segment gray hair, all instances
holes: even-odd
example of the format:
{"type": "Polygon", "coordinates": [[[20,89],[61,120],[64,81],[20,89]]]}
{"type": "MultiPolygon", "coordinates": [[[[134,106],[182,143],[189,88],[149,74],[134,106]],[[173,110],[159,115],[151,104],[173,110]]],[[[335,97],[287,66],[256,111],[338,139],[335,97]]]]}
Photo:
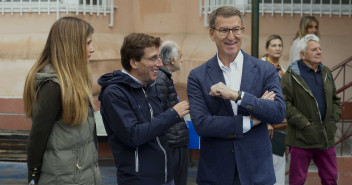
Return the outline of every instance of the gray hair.
{"type": "Polygon", "coordinates": [[[307,44],[309,41],[313,41],[320,42],[320,41],[319,37],[314,34],[309,34],[305,35],[302,39],[301,38],[298,44],[299,51],[303,51],[306,52],[307,50],[307,44]]]}
{"type": "Polygon", "coordinates": [[[160,53],[163,64],[170,64],[170,61],[173,56],[177,61],[178,53],[178,46],[175,42],[168,40],[167,40],[163,42],[160,48],[160,53]]]}
{"type": "Polygon", "coordinates": [[[210,15],[209,22],[209,26],[211,29],[215,29],[216,27],[215,23],[218,16],[221,16],[226,18],[234,16],[239,16],[241,20],[241,24],[242,28],[244,24],[243,22],[243,18],[240,11],[236,8],[232,6],[223,6],[214,10],[210,15]]]}

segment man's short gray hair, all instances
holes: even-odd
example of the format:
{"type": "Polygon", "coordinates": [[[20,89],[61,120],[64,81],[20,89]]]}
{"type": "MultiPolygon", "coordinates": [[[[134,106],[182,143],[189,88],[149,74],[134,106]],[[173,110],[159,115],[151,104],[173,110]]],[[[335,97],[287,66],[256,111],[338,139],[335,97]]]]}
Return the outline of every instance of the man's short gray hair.
{"type": "Polygon", "coordinates": [[[160,48],[160,53],[163,64],[170,64],[171,58],[174,57],[176,62],[178,55],[178,46],[175,42],[168,40],[167,40],[163,42],[160,48]]]}
{"type": "Polygon", "coordinates": [[[313,41],[320,42],[320,41],[319,37],[314,34],[309,34],[305,35],[302,39],[301,38],[298,44],[299,51],[303,51],[306,52],[307,50],[307,44],[309,41],[313,41]]]}

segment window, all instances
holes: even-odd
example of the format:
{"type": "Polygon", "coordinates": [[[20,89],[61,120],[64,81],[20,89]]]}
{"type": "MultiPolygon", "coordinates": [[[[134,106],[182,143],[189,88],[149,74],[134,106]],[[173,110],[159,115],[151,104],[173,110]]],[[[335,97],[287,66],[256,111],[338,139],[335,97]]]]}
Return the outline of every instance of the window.
{"type": "MultiPolygon", "coordinates": [[[[303,1],[303,4],[311,4],[311,1],[312,1],[312,4],[320,4],[321,2],[322,1],[322,4],[330,4],[330,0],[298,0],[293,0],[293,4],[301,4],[302,1],[303,1]]],[[[290,0],[277,0],[273,0],[274,2],[274,4],[281,4],[282,2],[283,1],[284,4],[291,4],[292,1],[290,0]]],[[[332,4],[340,4],[340,0],[332,0],[332,4]]],[[[349,0],[342,0],[341,4],[349,4],[349,0]]],[[[272,0],[265,0],[264,1],[264,3],[268,4],[272,3],[272,0]]],[[[261,0],[258,1],[261,3],[263,2],[262,0],[261,0]]]]}
{"type": "MultiPolygon", "coordinates": [[[[30,0],[32,1],[28,0],[22,0],[22,2],[39,2],[39,0],[30,0]]],[[[5,0],[5,2],[21,2],[21,0],[5,0]]],[[[48,2],[48,1],[52,2],[56,2],[58,0],[41,0],[41,2],[48,2]]],[[[60,2],[63,0],[59,0],[60,2]]]]}
{"type": "Polygon", "coordinates": [[[12,15],[19,12],[21,17],[25,13],[39,13],[37,14],[47,13],[48,15],[52,13],[56,13],[57,20],[60,18],[60,14],[65,13],[67,14],[72,13],[76,13],[76,15],[81,13],[84,15],[89,14],[91,15],[96,14],[97,16],[110,14],[110,22],[109,26],[113,27],[114,10],[115,6],[114,5],[114,0],[0,0],[0,11],[2,15],[9,13],[12,15]]]}
{"type": "MultiPolygon", "coordinates": [[[[85,1],[87,5],[89,4],[90,6],[91,0],[79,0],[79,4],[83,4],[84,2],[85,1]]],[[[99,4],[100,5],[102,5],[102,1],[100,0],[94,0],[92,1],[93,5],[97,5],[97,1],[99,4]]]]}

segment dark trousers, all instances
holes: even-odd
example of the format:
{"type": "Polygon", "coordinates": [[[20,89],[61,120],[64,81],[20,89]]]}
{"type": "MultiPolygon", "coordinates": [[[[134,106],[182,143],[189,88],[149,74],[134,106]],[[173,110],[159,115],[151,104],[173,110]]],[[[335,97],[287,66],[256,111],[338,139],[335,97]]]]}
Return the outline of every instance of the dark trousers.
{"type": "Polygon", "coordinates": [[[187,146],[183,146],[185,147],[170,147],[170,150],[173,158],[174,172],[174,179],[175,185],[186,185],[187,183],[188,165],[188,151],[187,146]]]}

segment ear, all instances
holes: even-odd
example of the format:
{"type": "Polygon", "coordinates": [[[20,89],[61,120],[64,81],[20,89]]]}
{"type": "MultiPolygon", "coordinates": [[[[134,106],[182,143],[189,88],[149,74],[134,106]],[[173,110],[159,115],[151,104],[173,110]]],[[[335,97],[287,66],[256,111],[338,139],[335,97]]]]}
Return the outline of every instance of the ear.
{"type": "Polygon", "coordinates": [[[131,58],[130,61],[130,65],[133,69],[137,69],[138,67],[134,58],[131,58]]]}
{"type": "Polygon", "coordinates": [[[301,59],[305,59],[305,52],[304,51],[300,51],[300,55],[301,59]]]}
{"type": "Polygon", "coordinates": [[[173,65],[175,64],[175,57],[171,57],[170,60],[170,64],[173,65]]]}
{"type": "Polygon", "coordinates": [[[245,28],[247,27],[243,26],[242,34],[245,35],[245,28]]]}
{"type": "Polygon", "coordinates": [[[209,30],[209,35],[212,41],[215,41],[214,35],[214,31],[211,27],[209,30]]]}

